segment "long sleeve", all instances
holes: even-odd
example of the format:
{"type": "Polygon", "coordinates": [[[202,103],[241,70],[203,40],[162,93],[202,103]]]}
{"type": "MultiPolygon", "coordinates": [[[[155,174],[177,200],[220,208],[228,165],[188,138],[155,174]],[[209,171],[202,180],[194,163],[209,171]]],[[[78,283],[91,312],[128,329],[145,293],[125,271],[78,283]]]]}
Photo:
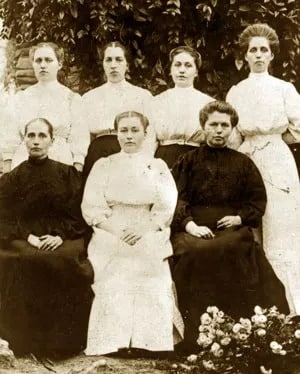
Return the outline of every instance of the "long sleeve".
{"type": "Polygon", "coordinates": [[[158,174],[156,182],[156,198],[154,203],[151,209],[151,219],[162,229],[170,226],[172,220],[176,205],[177,197],[177,191],[175,182],[166,164],[161,160],[157,159],[155,164],[157,165],[158,169],[158,174]]]}
{"type": "Polygon", "coordinates": [[[188,190],[189,192],[188,183],[190,176],[190,163],[188,155],[183,155],[177,162],[172,169],[172,172],[177,186],[178,194],[178,199],[174,217],[172,226],[175,231],[184,231],[187,223],[193,220],[193,218],[189,201],[189,197],[188,190]]]}
{"type": "Polygon", "coordinates": [[[105,158],[100,158],[94,165],[88,177],[85,187],[84,191],[83,200],[81,206],[83,216],[88,225],[92,226],[96,225],[101,224],[110,216],[111,210],[107,203],[105,196],[105,192],[107,183],[108,175],[109,163],[109,159],[105,158]]]}
{"type": "Polygon", "coordinates": [[[11,104],[7,107],[6,116],[5,130],[3,133],[3,140],[2,144],[3,144],[2,150],[3,160],[11,160],[17,148],[22,141],[22,136],[20,132],[19,126],[20,116],[22,112],[22,106],[21,101],[22,103],[23,92],[21,91],[11,98],[11,104]]]}
{"type": "Polygon", "coordinates": [[[71,122],[71,126],[69,140],[71,146],[71,150],[73,155],[73,162],[83,164],[87,151],[90,141],[90,135],[87,123],[84,117],[82,97],[78,94],[71,92],[70,102],[71,122]]]}
{"type": "MultiPolygon", "coordinates": [[[[234,127],[229,137],[228,142],[228,146],[229,148],[237,150],[243,142],[243,138],[238,128],[238,126],[237,126],[235,127],[234,127]]],[[[226,101],[234,107],[235,103],[235,86],[233,86],[228,92],[226,97],[226,101]]]]}
{"type": "Polygon", "coordinates": [[[243,196],[240,202],[240,208],[237,214],[241,217],[243,225],[248,225],[254,227],[258,226],[263,215],[265,211],[267,199],[264,183],[261,176],[259,171],[255,165],[252,160],[247,158],[245,161],[243,169],[243,188],[244,186],[243,196]]]}
{"type": "Polygon", "coordinates": [[[288,131],[293,137],[295,142],[300,142],[300,96],[294,86],[291,83],[285,82],[283,94],[286,112],[289,122],[288,127],[288,131]]]}
{"type": "Polygon", "coordinates": [[[0,179],[0,240],[8,241],[16,237],[17,227],[17,221],[14,213],[14,209],[13,202],[14,202],[13,195],[14,187],[16,183],[12,174],[9,173],[4,175],[0,179]]]}

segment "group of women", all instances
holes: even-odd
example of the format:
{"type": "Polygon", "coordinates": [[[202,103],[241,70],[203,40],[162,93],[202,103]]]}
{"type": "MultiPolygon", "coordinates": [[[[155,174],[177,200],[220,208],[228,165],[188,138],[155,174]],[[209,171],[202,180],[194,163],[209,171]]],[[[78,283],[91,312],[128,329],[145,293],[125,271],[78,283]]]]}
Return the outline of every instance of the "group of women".
{"type": "MultiPolygon", "coordinates": [[[[3,248],[0,253],[1,278],[0,336],[8,340],[16,350],[74,352],[85,348],[87,338],[86,354],[105,354],[129,347],[155,351],[171,351],[176,343],[175,330],[180,337],[182,331],[168,259],[172,254],[170,227],[177,202],[177,189],[170,170],[179,157],[200,146],[205,140],[199,122],[199,111],[214,99],[195,89],[194,82],[201,65],[201,55],[189,46],[178,47],[170,52],[171,74],[175,86],[154,97],[146,90],[131,84],[125,79],[128,63],[128,53],[121,43],[111,42],[102,51],[103,66],[107,80],[105,84],[80,96],[58,82],[57,75],[63,63],[63,52],[54,43],[39,43],[31,51],[32,64],[38,83],[15,95],[13,112],[8,114],[9,123],[2,146],[5,174],[0,180],[0,236],[3,248]],[[93,228],[91,240],[87,242],[89,227],[93,228]],[[91,283],[94,296],[93,303],[90,288],[91,283]],[[84,191],[79,185],[83,178],[84,191]]],[[[240,36],[239,43],[250,69],[249,77],[230,89],[226,99],[238,112],[239,122],[231,136],[231,145],[252,158],[261,173],[267,192],[267,209],[262,221],[263,245],[268,259],[285,287],[290,309],[294,313],[300,313],[300,185],[295,161],[285,141],[296,142],[300,140],[300,98],[293,85],[269,75],[268,70],[279,44],[276,32],[266,24],[256,24],[247,27],[240,36]]]]}

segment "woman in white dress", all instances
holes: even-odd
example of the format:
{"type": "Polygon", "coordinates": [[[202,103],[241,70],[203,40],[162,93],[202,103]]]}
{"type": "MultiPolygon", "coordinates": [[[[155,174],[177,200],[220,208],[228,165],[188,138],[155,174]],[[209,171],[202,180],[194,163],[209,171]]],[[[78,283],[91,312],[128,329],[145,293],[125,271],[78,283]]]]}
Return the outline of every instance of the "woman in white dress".
{"type": "Polygon", "coordinates": [[[62,66],[64,55],[63,49],[58,47],[56,44],[48,42],[42,42],[33,47],[30,51],[30,55],[34,72],[38,82],[34,85],[16,94],[13,101],[11,117],[11,124],[7,131],[5,142],[6,146],[3,150],[4,167],[6,172],[17,166],[28,158],[25,145],[23,141],[24,137],[25,124],[36,118],[45,118],[53,125],[54,131],[54,139],[53,144],[49,152],[49,158],[66,164],[73,165],[80,171],[82,171],[84,160],[89,142],[89,135],[87,127],[82,120],[82,100],[79,94],[75,93],[65,86],[58,82],[57,77],[58,73],[62,66]]]}
{"type": "MultiPolygon", "coordinates": [[[[147,90],[129,83],[125,77],[130,59],[129,52],[121,43],[116,41],[108,43],[99,54],[107,81],[106,83],[90,91],[83,95],[84,108],[86,121],[89,127],[92,142],[91,142],[85,162],[83,176],[87,177],[93,165],[99,158],[108,156],[121,150],[116,136],[116,132],[114,128],[114,120],[117,114],[130,110],[139,112],[151,119],[150,110],[152,98],[152,94],[147,90]]],[[[153,139],[149,140],[148,146],[153,153],[154,151],[154,134],[150,135],[153,139]]],[[[150,138],[149,129],[148,131],[148,138],[150,138]]]]}
{"type": "Polygon", "coordinates": [[[229,90],[226,100],[231,103],[238,112],[239,118],[238,130],[232,140],[233,146],[249,156],[256,164],[263,178],[266,187],[268,200],[267,207],[263,220],[263,244],[266,254],[276,273],[285,286],[290,308],[292,312],[300,314],[300,190],[299,177],[293,155],[284,140],[300,141],[300,97],[292,84],[269,75],[268,68],[279,46],[278,36],[272,28],[265,24],[254,24],[246,28],[240,36],[239,43],[250,68],[250,76],[229,90]]]}
{"type": "Polygon", "coordinates": [[[87,179],[82,204],[82,213],[86,221],[93,229],[93,235],[88,247],[88,256],[93,266],[95,274],[93,288],[95,295],[90,316],[86,355],[99,355],[115,352],[122,348],[136,348],[154,351],[172,351],[174,346],[173,333],[173,315],[174,301],[170,271],[166,258],[172,254],[172,248],[169,240],[170,232],[170,225],[176,204],[177,196],[176,186],[166,164],[141,150],[145,137],[148,120],[142,114],[135,112],[124,112],[116,117],[115,126],[119,143],[121,148],[120,152],[99,160],[94,165],[87,179]]]}
{"type": "Polygon", "coordinates": [[[154,157],[162,158],[171,168],[180,155],[197,147],[204,141],[203,133],[199,124],[199,112],[206,104],[214,100],[214,99],[194,88],[194,81],[201,66],[201,56],[197,51],[190,47],[186,46],[180,46],[171,51],[169,57],[171,64],[171,74],[175,87],[167,90],[160,94],[155,96],[153,104],[153,122],[158,142],[158,147],[154,157]]]}

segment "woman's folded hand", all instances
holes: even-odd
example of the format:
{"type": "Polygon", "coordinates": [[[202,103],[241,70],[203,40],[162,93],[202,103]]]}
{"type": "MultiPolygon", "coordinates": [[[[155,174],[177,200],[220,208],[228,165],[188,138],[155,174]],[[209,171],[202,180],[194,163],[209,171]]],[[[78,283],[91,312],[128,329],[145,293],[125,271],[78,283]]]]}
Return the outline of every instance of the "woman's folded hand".
{"type": "Polygon", "coordinates": [[[120,239],[124,241],[127,244],[131,245],[135,245],[137,242],[137,241],[141,239],[142,235],[139,233],[132,231],[134,230],[128,229],[124,229],[120,237],[120,239]]]}

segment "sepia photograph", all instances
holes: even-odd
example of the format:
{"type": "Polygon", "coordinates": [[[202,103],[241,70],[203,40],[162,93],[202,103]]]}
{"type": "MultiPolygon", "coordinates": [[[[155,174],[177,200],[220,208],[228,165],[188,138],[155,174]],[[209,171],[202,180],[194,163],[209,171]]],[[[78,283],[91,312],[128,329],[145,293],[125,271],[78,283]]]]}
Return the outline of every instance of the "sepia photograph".
{"type": "Polygon", "coordinates": [[[300,0],[0,0],[0,374],[136,374],[187,374],[300,374],[300,12],[300,0]]]}

